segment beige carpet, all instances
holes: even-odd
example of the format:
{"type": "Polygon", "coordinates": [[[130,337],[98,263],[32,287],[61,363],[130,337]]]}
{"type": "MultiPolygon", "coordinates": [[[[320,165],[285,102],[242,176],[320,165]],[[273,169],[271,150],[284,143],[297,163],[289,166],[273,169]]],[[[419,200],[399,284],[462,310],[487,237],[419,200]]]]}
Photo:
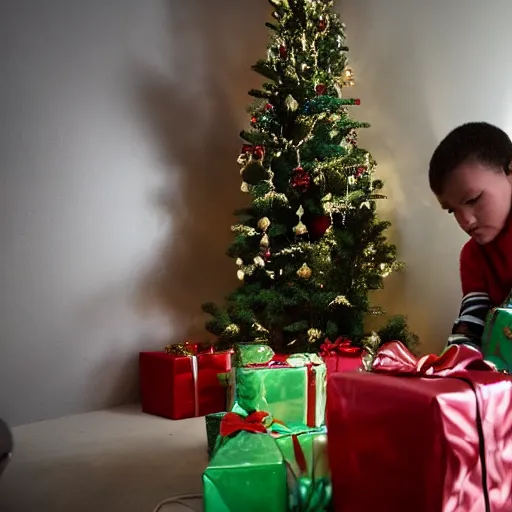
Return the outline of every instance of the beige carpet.
{"type": "MultiPolygon", "coordinates": [[[[201,492],[201,475],[207,463],[204,418],[197,418],[175,422],[141,413],[138,406],[129,406],[21,426],[14,429],[15,451],[11,462],[0,481],[0,512],[151,512],[160,501],[169,496],[201,492]]],[[[166,505],[161,512],[190,510],[179,505],[166,505]]],[[[195,509],[201,511],[201,502],[192,502],[195,509]]]]}

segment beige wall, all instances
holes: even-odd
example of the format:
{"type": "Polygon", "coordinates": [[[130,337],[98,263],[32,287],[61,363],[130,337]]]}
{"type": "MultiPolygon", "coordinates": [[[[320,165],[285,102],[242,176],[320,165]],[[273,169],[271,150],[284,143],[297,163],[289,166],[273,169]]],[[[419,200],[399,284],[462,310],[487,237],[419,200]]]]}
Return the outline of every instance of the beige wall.
{"type": "MultiPolygon", "coordinates": [[[[230,239],[231,211],[243,203],[236,159],[240,144],[238,133],[246,121],[247,90],[260,81],[248,68],[265,52],[268,5],[264,0],[225,1],[103,0],[7,0],[0,6],[0,97],[2,117],[0,123],[0,415],[13,424],[98,408],[130,400],[136,395],[138,350],[160,348],[169,340],[179,340],[202,329],[201,301],[220,298],[235,282],[232,264],[223,254],[230,239]]],[[[342,4],[359,85],[354,90],[364,104],[354,112],[374,125],[362,139],[380,162],[389,197],[386,213],[394,223],[394,238],[410,268],[404,275],[391,278],[382,297],[391,312],[404,311],[429,348],[439,347],[458,308],[457,254],[464,237],[437,207],[426,186],[425,170],[430,150],[448,129],[466,119],[483,118],[508,126],[508,67],[501,57],[507,46],[508,21],[512,12],[506,1],[493,0],[493,8],[476,1],[345,0],[342,4]]]]}
{"type": "Polygon", "coordinates": [[[446,341],[461,298],[458,270],[459,251],[466,238],[449,215],[438,207],[428,188],[427,169],[431,152],[446,133],[460,123],[473,120],[484,120],[498,124],[512,134],[511,69],[506,63],[511,46],[508,22],[512,15],[512,4],[506,0],[493,0],[487,3],[472,0],[341,0],[339,9],[347,26],[348,45],[358,84],[351,92],[362,98],[362,105],[357,115],[371,123],[373,127],[360,138],[380,164],[379,170],[386,183],[386,192],[390,199],[385,207],[387,216],[393,223],[393,237],[399,248],[400,257],[409,265],[406,274],[389,278],[388,289],[381,295],[390,312],[406,312],[414,329],[420,334],[423,344],[422,351],[438,350],[446,341]]]}

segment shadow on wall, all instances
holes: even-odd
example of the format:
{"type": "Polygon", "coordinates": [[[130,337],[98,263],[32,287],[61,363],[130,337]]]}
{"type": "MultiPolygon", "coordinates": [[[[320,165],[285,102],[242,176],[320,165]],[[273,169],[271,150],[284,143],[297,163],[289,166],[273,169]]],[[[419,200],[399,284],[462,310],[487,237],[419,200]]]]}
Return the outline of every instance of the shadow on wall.
{"type": "Polygon", "coordinates": [[[156,143],[167,165],[167,188],[161,191],[158,202],[170,219],[169,235],[141,290],[142,304],[145,310],[158,310],[170,315],[174,333],[172,343],[194,338],[204,339],[204,318],[200,304],[208,300],[219,301],[237,285],[233,263],[225,254],[232,237],[230,227],[234,222],[233,210],[244,205],[245,198],[240,191],[241,182],[236,162],[241,142],[238,135],[247,122],[246,106],[252,100],[247,94],[248,90],[259,85],[259,78],[249,67],[265,53],[268,35],[264,24],[269,13],[264,4],[254,2],[248,5],[232,0],[223,3],[221,13],[218,4],[206,0],[189,0],[184,8],[171,8],[169,29],[174,62],[172,68],[175,78],[171,80],[149,71],[139,80],[139,98],[153,130],[156,143]]]}

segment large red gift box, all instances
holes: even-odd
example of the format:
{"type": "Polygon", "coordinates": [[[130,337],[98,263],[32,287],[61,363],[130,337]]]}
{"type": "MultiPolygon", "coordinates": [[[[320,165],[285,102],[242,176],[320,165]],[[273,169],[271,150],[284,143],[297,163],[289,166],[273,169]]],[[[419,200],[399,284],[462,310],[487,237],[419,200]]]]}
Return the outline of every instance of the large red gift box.
{"type": "Polygon", "coordinates": [[[512,512],[512,377],[495,371],[483,361],[479,351],[466,346],[452,346],[440,357],[432,355],[416,360],[403,345],[394,342],[384,346],[378,353],[373,365],[373,372],[338,373],[329,378],[327,394],[327,419],[329,458],[331,466],[335,510],[341,512],[379,511],[385,512],[512,512]]]}
{"type": "Polygon", "coordinates": [[[143,412],[176,420],[226,411],[226,389],[217,375],[231,371],[231,352],[217,352],[194,355],[179,355],[162,352],[140,352],[139,359],[140,396],[143,412]]]}

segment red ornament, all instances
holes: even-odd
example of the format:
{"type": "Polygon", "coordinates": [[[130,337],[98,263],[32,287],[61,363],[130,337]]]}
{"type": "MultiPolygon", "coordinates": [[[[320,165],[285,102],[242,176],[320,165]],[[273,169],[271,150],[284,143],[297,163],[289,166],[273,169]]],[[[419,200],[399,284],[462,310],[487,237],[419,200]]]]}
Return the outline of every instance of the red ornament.
{"type": "Polygon", "coordinates": [[[256,116],[253,116],[251,119],[251,124],[255,125],[256,124],[258,120],[256,116]]]}
{"type": "Polygon", "coordinates": [[[293,169],[293,173],[290,181],[291,187],[297,190],[301,193],[307,191],[310,186],[311,180],[310,174],[301,167],[296,167],[298,168],[293,169]]]}
{"type": "Polygon", "coordinates": [[[318,84],[315,88],[316,94],[320,96],[321,95],[325,95],[327,91],[327,89],[326,85],[322,84],[318,84]]]}
{"type": "Polygon", "coordinates": [[[330,216],[326,215],[311,215],[310,217],[305,219],[304,222],[308,230],[309,235],[312,242],[316,241],[323,237],[326,231],[331,225],[331,220],[330,216]]]}
{"type": "Polygon", "coordinates": [[[356,178],[359,178],[366,170],[366,168],[364,167],[359,167],[357,170],[356,174],[356,178]]]}
{"type": "Polygon", "coordinates": [[[268,103],[265,105],[265,109],[268,111],[272,110],[274,108],[272,104],[268,103]]]}
{"type": "Polygon", "coordinates": [[[245,144],[243,145],[242,146],[241,153],[246,154],[244,153],[252,152],[254,147],[254,146],[249,144],[245,144]]]}
{"type": "Polygon", "coordinates": [[[271,253],[270,249],[267,249],[264,253],[263,255],[266,260],[268,261],[270,259],[271,255],[271,253]]]}
{"type": "Polygon", "coordinates": [[[281,58],[284,59],[287,57],[287,49],[284,45],[280,45],[279,49],[279,53],[281,58]]]}
{"type": "Polygon", "coordinates": [[[263,146],[256,146],[253,150],[252,154],[254,159],[259,160],[264,157],[264,150],[263,146]]]}
{"type": "Polygon", "coordinates": [[[318,29],[321,33],[322,32],[326,29],[326,24],[325,20],[320,20],[318,24],[318,29]]]}
{"type": "Polygon", "coordinates": [[[359,105],[361,104],[361,100],[359,99],[355,99],[354,102],[355,105],[359,105]]]}

